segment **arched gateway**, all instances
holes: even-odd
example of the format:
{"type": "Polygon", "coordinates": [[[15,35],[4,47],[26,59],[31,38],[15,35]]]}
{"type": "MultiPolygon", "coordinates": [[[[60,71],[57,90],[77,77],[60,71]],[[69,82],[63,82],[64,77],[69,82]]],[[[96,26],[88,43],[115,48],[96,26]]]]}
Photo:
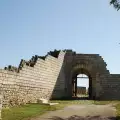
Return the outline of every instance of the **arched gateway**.
{"type": "Polygon", "coordinates": [[[77,75],[80,74],[84,74],[88,76],[89,80],[89,99],[99,99],[104,100],[109,99],[107,100],[114,99],[120,99],[120,93],[119,95],[120,85],[120,75],[118,74],[110,74],[106,67],[107,65],[103,59],[99,54],[79,54],[71,50],[66,50],[66,54],[65,55],[63,64],[64,70],[64,78],[63,78],[63,74],[61,75],[62,77],[59,76],[58,81],[59,82],[55,84],[61,86],[64,84],[65,86],[64,92],[56,87],[55,88],[54,90],[56,94],[54,95],[53,93],[53,98],[58,99],[64,98],[69,99],[73,97],[71,96],[76,96],[77,90],[77,75]],[[63,83],[61,83],[61,85],[59,84],[61,79],[62,80],[65,82],[63,83]]]}
{"type": "Polygon", "coordinates": [[[90,99],[94,98],[92,96],[92,77],[90,73],[87,69],[86,67],[85,69],[83,65],[82,67],[79,63],[77,66],[73,67],[71,75],[72,75],[72,96],[76,98],[77,96],[77,75],[82,74],[84,74],[88,76],[89,80],[89,91],[88,96],[89,94],[88,98],[90,99]]]}
{"type": "Polygon", "coordinates": [[[0,91],[3,99],[3,105],[10,105],[26,103],[31,102],[33,103],[38,101],[38,100],[42,98],[47,99],[70,99],[74,96],[76,96],[77,89],[76,87],[77,81],[76,79],[78,74],[84,74],[88,76],[89,80],[89,99],[111,100],[113,99],[116,100],[120,99],[120,75],[118,74],[110,74],[106,67],[107,65],[99,54],[79,54],[71,50],[58,51],[56,49],[55,51],[51,51],[45,56],[33,56],[29,61],[23,60],[22,59],[18,68],[11,66],[5,67],[5,69],[0,69],[0,83],[1,87],[0,91]]]}

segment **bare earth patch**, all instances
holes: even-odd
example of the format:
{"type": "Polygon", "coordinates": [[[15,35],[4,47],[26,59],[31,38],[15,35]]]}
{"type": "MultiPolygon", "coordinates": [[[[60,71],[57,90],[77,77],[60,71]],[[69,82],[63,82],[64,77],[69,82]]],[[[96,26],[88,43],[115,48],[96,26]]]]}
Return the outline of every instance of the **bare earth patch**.
{"type": "Polygon", "coordinates": [[[116,110],[113,106],[109,104],[110,105],[97,105],[91,104],[93,105],[70,105],[61,110],[52,111],[42,115],[42,116],[35,118],[29,119],[32,120],[115,120],[116,114],[116,110]]]}

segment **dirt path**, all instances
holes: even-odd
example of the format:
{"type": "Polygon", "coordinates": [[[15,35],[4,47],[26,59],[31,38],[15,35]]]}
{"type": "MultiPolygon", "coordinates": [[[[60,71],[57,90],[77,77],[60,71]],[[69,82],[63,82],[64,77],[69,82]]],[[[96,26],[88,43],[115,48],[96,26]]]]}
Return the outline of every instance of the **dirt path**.
{"type": "Polygon", "coordinates": [[[110,105],[97,105],[91,104],[93,105],[72,105],[68,106],[61,110],[53,111],[47,113],[37,118],[31,119],[29,120],[115,120],[116,112],[115,108],[110,105]],[[109,117],[114,117],[112,118],[107,118],[109,117]],[[86,116],[90,116],[91,117],[86,117],[86,116]]]}

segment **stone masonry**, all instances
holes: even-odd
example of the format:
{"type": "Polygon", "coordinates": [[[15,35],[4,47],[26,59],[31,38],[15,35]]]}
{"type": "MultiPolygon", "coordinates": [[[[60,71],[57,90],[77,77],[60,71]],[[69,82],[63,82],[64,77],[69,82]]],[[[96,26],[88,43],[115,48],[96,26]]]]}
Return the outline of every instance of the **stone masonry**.
{"type": "Polygon", "coordinates": [[[5,67],[5,69],[0,69],[0,86],[1,84],[0,90],[2,98],[2,102],[3,106],[10,106],[23,104],[30,103],[34,103],[38,102],[41,98],[49,100],[50,99],[71,99],[73,95],[73,84],[73,80],[75,81],[77,75],[81,73],[82,73],[86,74],[89,78],[89,99],[112,100],[112,99],[116,100],[120,99],[120,75],[116,74],[110,74],[106,67],[107,65],[99,54],[78,54],[75,52],[71,50],[66,50],[60,51],[54,50],[56,51],[51,51],[45,56],[33,56],[29,61],[21,60],[20,64],[18,68],[11,66],[5,67]]]}
{"type": "Polygon", "coordinates": [[[18,69],[14,67],[8,66],[10,67],[5,67],[5,70],[1,69],[0,72],[0,73],[1,93],[3,97],[3,106],[12,105],[17,105],[27,103],[34,103],[38,102],[41,98],[45,99],[49,99],[51,96],[57,79],[59,75],[60,70],[61,70],[64,58],[65,52],[61,51],[60,50],[59,56],[58,54],[57,58],[52,56],[48,54],[45,58],[43,57],[37,56],[36,59],[32,59],[36,57],[33,57],[30,61],[26,61],[22,60],[18,69]]]}

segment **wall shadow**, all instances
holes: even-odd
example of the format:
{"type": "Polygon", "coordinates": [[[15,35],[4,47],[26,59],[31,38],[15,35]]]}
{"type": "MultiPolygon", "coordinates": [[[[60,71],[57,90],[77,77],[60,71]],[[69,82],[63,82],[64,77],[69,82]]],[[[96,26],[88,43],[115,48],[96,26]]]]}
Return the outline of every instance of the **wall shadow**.
{"type": "Polygon", "coordinates": [[[55,84],[52,92],[50,100],[62,100],[67,99],[65,98],[70,99],[68,98],[67,97],[66,94],[65,80],[64,66],[65,59],[64,59],[60,70],[55,84]],[[63,86],[60,85],[64,84],[63,85],[63,86]]]}
{"type": "Polygon", "coordinates": [[[109,116],[111,117],[107,117],[103,116],[105,117],[101,116],[87,116],[85,117],[74,115],[72,116],[71,116],[67,118],[64,119],[64,118],[59,117],[55,116],[51,118],[48,119],[53,120],[120,120],[120,116],[115,117],[109,116]]]}

